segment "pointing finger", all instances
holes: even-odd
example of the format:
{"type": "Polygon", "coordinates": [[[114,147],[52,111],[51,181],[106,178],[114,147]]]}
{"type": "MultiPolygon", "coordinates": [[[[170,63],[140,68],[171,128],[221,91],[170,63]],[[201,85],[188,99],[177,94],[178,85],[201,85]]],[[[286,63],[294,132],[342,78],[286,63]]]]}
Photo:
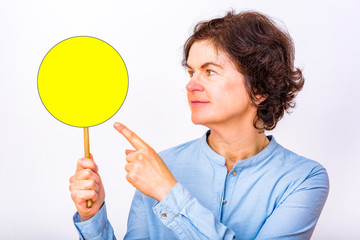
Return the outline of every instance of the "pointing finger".
{"type": "Polygon", "coordinates": [[[125,137],[136,150],[139,150],[143,148],[147,148],[148,146],[146,143],[133,132],[127,128],[127,127],[120,123],[116,122],[114,125],[114,128],[125,137]]]}

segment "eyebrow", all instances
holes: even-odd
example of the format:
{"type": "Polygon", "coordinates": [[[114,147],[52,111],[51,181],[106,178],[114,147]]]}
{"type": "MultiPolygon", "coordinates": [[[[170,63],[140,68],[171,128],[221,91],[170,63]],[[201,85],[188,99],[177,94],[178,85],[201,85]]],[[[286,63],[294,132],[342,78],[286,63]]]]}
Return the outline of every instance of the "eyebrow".
{"type": "MultiPolygon", "coordinates": [[[[210,65],[212,65],[220,68],[222,69],[224,68],[220,65],[216,63],[212,62],[207,62],[203,64],[200,68],[205,68],[209,66],[210,65]]],[[[186,65],[185,63],[186,67],[192,69],[192,67],[186,63],[186,65]]]]}

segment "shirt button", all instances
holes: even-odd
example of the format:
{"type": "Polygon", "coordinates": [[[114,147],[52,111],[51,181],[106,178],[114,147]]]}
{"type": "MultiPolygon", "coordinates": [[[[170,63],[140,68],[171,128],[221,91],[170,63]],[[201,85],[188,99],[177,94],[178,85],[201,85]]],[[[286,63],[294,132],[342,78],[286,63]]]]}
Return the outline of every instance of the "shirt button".
{"type": "Polygon", "coordinates": [[[223,200],[222,203],[224,205],[228,202],[225,200],[223,200]]]}
{"type": "Polygon", "coordinates": [[[167,213],[163,213],[162,215],[161,213],[161,218],[164,219],[168,218],[167,217],[167,213]]]}
{"type": "Polygon", "coordinates": [[[236,173],[238,172],[234,171],[232,172],[233,176],[236,176],[238,174],[236,173]]]}

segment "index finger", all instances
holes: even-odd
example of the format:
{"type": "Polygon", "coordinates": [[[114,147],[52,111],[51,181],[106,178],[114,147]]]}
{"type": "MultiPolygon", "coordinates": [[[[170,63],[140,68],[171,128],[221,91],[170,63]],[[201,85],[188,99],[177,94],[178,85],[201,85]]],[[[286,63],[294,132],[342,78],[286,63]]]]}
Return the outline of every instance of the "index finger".
{"type": "Polygon", "coordinates": [[[114,128],[124,136],[136,150],[139,150],[143,148],[147,148],[148,146],[146,143],[133,132],[130,130],[124,125],[120,123],[116,122],[114,125],[114,128]]]}

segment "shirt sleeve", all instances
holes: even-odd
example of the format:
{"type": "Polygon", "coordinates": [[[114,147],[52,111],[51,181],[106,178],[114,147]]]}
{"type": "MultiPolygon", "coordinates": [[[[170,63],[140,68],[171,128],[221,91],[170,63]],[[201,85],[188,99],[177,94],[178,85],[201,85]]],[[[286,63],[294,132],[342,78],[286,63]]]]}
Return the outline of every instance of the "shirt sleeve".
{"type": "Polygon", "coordinates": [[[328,195],[329,189],[329,179],[326,170],[321,166],[319,166],[314,168],[312,172],[273,212],[267,219],[257,235],[256,239],[300,239],[298,240],[310,239],[328,195]]]}
{"type": "Polygon", "coordinates": [[[77,211],[73,217],[73,221],[79,233],[79,239],[82,240],[116,240],[113,229],[107,217],[106,207],[105,202],[104,204],[100,210],[90,219],[86,221],[81,222],[78,212],[77,211]]]}
{"type": "Polygon", "coordinates": [[[178,182],[170,191],[164,199],[153,207],[153,212],[160,220],[164,225],[171,229],[178,239],[223,239],[227,240],[234,239],[235,235],[233,231],[221,223],[216,220],[212,212],[200,204],[190,193],[189,191],[178,182]]]}

